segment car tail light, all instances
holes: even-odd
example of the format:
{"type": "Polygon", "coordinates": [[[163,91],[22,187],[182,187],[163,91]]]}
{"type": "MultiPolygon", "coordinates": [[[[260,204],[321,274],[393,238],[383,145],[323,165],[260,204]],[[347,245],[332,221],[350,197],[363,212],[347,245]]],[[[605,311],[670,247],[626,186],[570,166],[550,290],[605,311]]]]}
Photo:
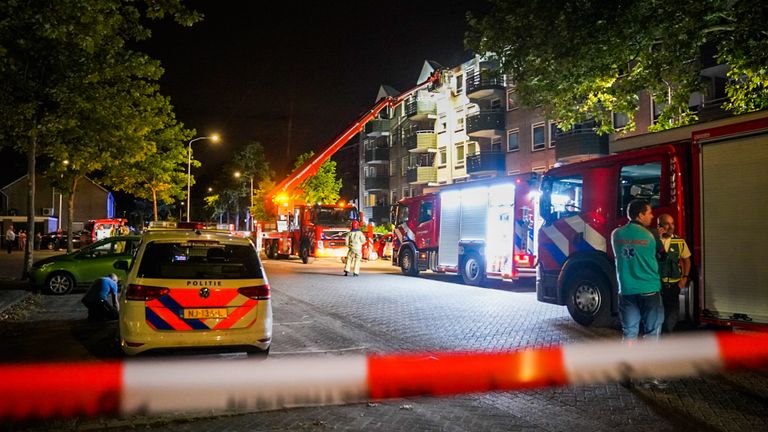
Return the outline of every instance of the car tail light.
{"type": "Polygon", "coordinates": [[[270,286],[266,284],[264,285],[244,287],[238,288],[238,293],[247,297],[258,300],[265,300],[270,298],[270,286]]]}
{"type": "Polygon", "coordinates": [[[522,267],[531,267],[533,262],[533,256],[529,254],[515,254],[514,257],[514,261],[517,266],[522,267]]]}
{"type": "Polygon", "coordinates": [[[126,300],[139,300],[143,301],[152,300],[160,297],[169,293],[171,289],[164,287],[147,286],[145,285],[129,284],[126,291],[126,300]]]}

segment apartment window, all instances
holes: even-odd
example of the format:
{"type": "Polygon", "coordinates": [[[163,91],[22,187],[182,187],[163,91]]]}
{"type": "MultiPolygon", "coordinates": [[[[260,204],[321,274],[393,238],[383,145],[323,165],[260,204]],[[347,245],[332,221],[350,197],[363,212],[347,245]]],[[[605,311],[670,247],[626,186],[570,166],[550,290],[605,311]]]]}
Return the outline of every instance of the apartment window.
{"type": "Polygon", "coordinates": [[[495,98],[490,101],[490,109],[494,110],[502,108],[501,107],[501,102],[502,102],[500,98],[495,98]]]}
{"type": "Polygon", "coordinates": [[[456,75],[456,94],[460,94],[463,92],[464,82],[464,75],[456,75]]]}
{"type": "Polygon", "coordinates": [[[515,89],[508,89],[507,92],[507,111],[511,111],[516,109],[520,107],[519,106],[517,102],[517,96],[514,90],[515,89]]]}
{"type": "Polygon", "coordinates": [[[396,167],[397,161],[393,159],[394,160],[390,160],[389,169],[389,175],[392,176],[396,175],[397,171],[397,165],[396,167]]]}
{"type": "Polygon", "coordinates": [[[519,150],[519,132],[518,128],[513,130],[508,131],[507,136],[507,151],[510,152],[519,150]]]}
{"type": "Polygon", "coordinates": [[[544,124],[538,124],[532,126],[532,151],[536,151],[544,149],[546,145],[545,132],[545,128],[544,124]]]}
{"type": "Polygon", "coordinates": [[[439,155],[438,166],[446,166],[447,162],[447,152],[446,148],[441,148],[439,152],[439,155]]]}
{"type": "Polygon", "coordinates": [[[410,189],[407,187],[403,187],[402,192],[403,199],[404,198],[408,198],[411,196],[410,193],[410,189]]]}
{"type": "Polygon", "coordinates": [[[617,130],[623,129],[625,127],[629,124],[629,116],[625,113],[613,112],[612,116],[613,118],[613,128],[617,130]]]}
{"type": "Polygon", "coordinates": [[[550,122],[550,134],[549,147],[554,149],[555,145],[558,131],[557,123],[555,122],[550,122]]]}
{"type": "Polygon", "coordinates": [[[438,133],[442,133],[446,131],[447,129],[447,122],[446,115],[442,113],[439,117],[436,127],[436,132],[438,133]]]}
{"type": "Polygon", "coordinates": [[[463,167],[465,163],[465,143],[460,143],[455,146],[455,153],[456,157],[455,160],[455,166],[458,167],[463,167]]]}
{"type": "Polygon", "coordinates": [[[367,197],[367,206],[372,207],[377,205],[377,197],[375,193],[369,193],[367,197]]]}
{"type": "Polygon", "coordinates": [[[456,120],[456,126],[455,130],[458,131],[464,130],[465,126],[465,118],[462,110],[462,112],[456,114],[460,114],[459,115],[456,120]]]}
{"type": "Polygon", "coordinates": [[[392,190],[394,191],[391,191],[391,200],[390,202],[394,204],[398,202],[398,194],[396,190],[392,190]]]}
{"type": "Polygon", "coordinates": [[[491,150],[494,152],[501,152],[501,145],[502,147],[501,141],[501,137],[493,137],[491,141],[491,150]]]}
{"type": "Polygon", "coordinates": [[[542,166],[537,166],[532,168],[533,173],[542,174],[546,171],[546,165],[542,166]]]}
{"type": "Polygon", "coordinates": [[[467,155],[471,156],[477,154],[478,150],[478,147],[477,142],[472,141],[467,144],[467,155]]]}
{"type": "Polygon", "coordinates": [[[652,100],[653,118],[654,122],[656,122],[661,114],[667,106],[667,102],[658,102],[654,100],[652,100]]]}
{"type": "Polygon", "coordinates": [[[401,158],[401,175],[406,175],[408,170],[409,164],[409,156],[405,156],[401,158]]]}

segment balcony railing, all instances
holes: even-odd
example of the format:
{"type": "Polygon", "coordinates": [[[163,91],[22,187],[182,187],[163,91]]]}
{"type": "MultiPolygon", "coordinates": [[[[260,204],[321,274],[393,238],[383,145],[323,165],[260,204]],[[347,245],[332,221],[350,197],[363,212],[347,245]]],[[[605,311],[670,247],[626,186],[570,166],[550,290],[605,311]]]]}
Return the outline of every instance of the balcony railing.
{"type": "Polygon", "coordinates": [[[466,89],[467,96],[471,99],[482,99],[505,92],[506,90],[506,75],[484,71],[482,72],[475,73],[466,77],[466,89]]]}
{"type": "Polygon", "coordinates": [[[364,181],[365,187],[368,190],[384,190],[389,189],[389,176],[375,176],[373,177],[366,177],[364,181]]]}
{"type": "Polygon", "coordinates": [[[559,160],[561,159],[576,158],[589,155],[599,155],[608,154],[609,146],[608,148],[609,137],[607,134],[603,135],[598,135],[594,130],[595,123],[591,121],[575,125],[570,131],[562,131],[558,130],[556,141],[555,157],[559,160]]]}
{"type": "Polygon", "coordinates": [[[390,132],[392,119],[372,119],[366,124],[365,129],[366,134],[373,137],[377,136],[388,135],[390,132]]]}
{"type": "Polygon", "coordinates": [[[412,135],[406,137],[405,139],[406,149],[412,152],[425,152],[431,149],[437,149],[437,134],[432,130],[425,130],[423,131],[419,131],[412,135]]]}
{"type": "Polygon", "coordinates": [[[388,147],[383,148],[376,148],[365,150],[365,162],[380,161],[385,161],[389,160],[390,150],[388,147]]]}
{"type": "Polygon", "coordinates": [[[408,168],[407,175],[407,179],[408,183],[413,184],[420,184],[433,183],[437,181],[437,169],[432,166],[420,166],[416,167],[408,168]]]}
{"type": "Polygon", "coordinates": [[[466,120],[466,125],[467,135],[472,136],[491,138],[491,137],[502,136],[505,126],[505,121],[504,112],[499,110],[489,110],[485,111],[480,111],[475,114],[468,116],[466,120]]]}
{"type": "Polygon", "coordinates": [[[480,153],[466,157],[468,174],[477,174],[493,172],[501,172],[505,171],[505,153],[498,151],[481,151],[480,153]]]}
{"type": "Polygon", "coordinates": [[[419,121],[424,120],[432,116],[436,115],[436,102],[433,100],[412,99],[407,102],[405,106],[405,115],[413,121],[419,121]]]}

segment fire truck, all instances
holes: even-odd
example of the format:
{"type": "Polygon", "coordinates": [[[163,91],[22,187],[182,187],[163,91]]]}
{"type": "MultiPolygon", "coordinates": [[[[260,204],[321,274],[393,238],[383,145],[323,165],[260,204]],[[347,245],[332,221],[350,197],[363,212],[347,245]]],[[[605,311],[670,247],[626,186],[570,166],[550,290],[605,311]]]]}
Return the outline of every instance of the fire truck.
{"type": "Polygon", "coordinates": [[[418,91],[433,85],[441,78],[441,71],[436,70],[425,81],[398,95],[382,98],[350,124],[328,145],[305,162],[274,187],[266,196],[267,204],[276,210],[279,219],[265,224],[262,236],[262,246],[268,258],[282,258],[297,254],[305,265],[317,257],[338,257],[346,255],[345,235],[349,230],[352,220],[365,220],[353,205],[313,204],[303,203],[300,198],[301,194],[300,186],[303,181],[316,174],[321,165],[341,148],[371,120],[377,117],[383,109],[397,107],[418,91]]]}
{"type": "Polygon", "coordinates": [[[768,110],[665,131],[620,139],[611,144],[615,154],[556,167],[546,172],[541,182],[540,213],[544,222],[538,233],[538,263],[537,296],[539,301],[566,306],[572,318],[582,325],[606,325],[618,313],[617,282],[610,237],[614,229],[627,223],[626,206],[632,199],[645,199],[651,204],[655,217],[665,212],[675,219],[678,234],[685,238],[692,252],[691,285],[681,293],[681,315],[700,324],[768,329],[768,270],[762,254],[768,244],[768,227],[764,224],[768,213],[768,201],[762,198],[768,187],[768,110]]]}
{"type": "Polygon", "coordinates": [[[403,274],[413,276],[424,270],[430,270],[434,272],[459,274],[467,285],[482,285],[487,278],[492,278],[513,281],[521,277],[535,277],[535,245],[535,206],[537,195],[532,186],[535,182],[535,174],[520,176],[501,177],[488,180],[474,181],[447,186],[439,191],[401,200],[396,207],[393,218],[395,239],[392,256],[392,264],[400,267],[403,274]]]}

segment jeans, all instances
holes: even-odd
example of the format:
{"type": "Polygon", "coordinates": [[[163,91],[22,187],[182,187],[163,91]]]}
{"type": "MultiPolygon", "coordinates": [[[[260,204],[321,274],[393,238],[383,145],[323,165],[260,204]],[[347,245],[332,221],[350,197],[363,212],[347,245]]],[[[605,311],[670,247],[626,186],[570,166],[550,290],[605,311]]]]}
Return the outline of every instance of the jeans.
{"type": "Polygon", "coordinates": [[[651,337],[658,338],[660,334],[664,318],[664,310],[660,294],[661,293],[658,292],[648,295],[637,294],[633,295],[619,295],[619,309],[624,341],[629,340],[637,339],[639,335],[640,323],[643,322],[643,337],[651,337]]]}

